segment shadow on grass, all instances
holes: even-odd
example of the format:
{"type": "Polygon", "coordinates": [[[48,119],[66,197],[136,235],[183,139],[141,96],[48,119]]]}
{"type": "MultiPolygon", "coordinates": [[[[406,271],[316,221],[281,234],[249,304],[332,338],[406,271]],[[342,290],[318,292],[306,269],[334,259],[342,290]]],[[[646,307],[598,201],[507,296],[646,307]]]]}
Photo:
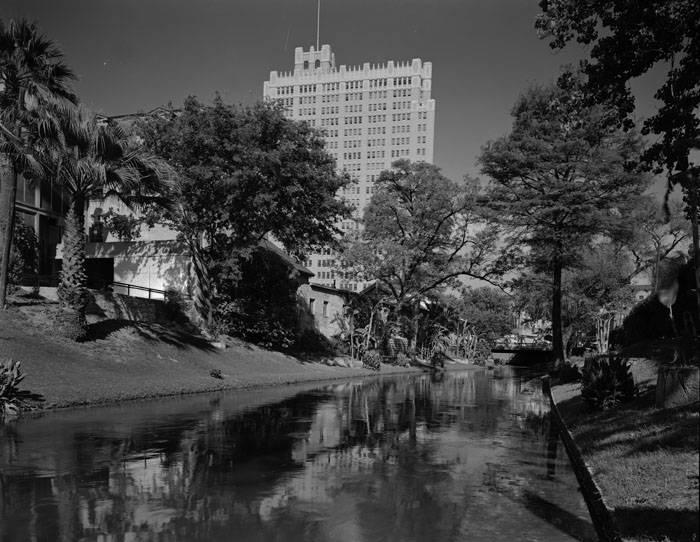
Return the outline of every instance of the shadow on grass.
{"type": "Polygon", "coordinates": [[[668,510],[646,507],[629,508],[625,507],[617,507],[615,511],[615,518],[621,533],[624,538],[663,540],[671,542],[695,542],[700,539],[700,521],[697,510],[668,510]]]}
{"type": "Polygon", "coordinates": [[[625,405],[621,408],[602,412],[594,412],[581,410],[582,401],[569,400],[577,403],[580,408],[576,411],[573,404],[565,405],[564,415],[567,422],[576,429],[576,440],[586,453],[599,452],[613,447],[622,446],[630,447],[627,456],[639,453],[652,452],[662,448],[677,452],[696,451],[699,443],[697,414],[700,408],[700,402],[667,409],[656,409],[649,407],[653,400],[654,390],[650,390],[634,404],[625,405]],[[621,438],[605,441],[618,434],[621,438]],[[568,412],[576,412],[571,418],[568,412]]]}
{"type": "Polygon", "coordinates": [[[526,489],[523,494],[523,504],[533,514],[554,526],[564,533],[573,538],[582,542],[593,542],[598,540],[594,526],[591,522],[584,520],[555,504],[526,489]]]}
{"type": "Polygon", "coordinates": [[[192,347],[207,351],[214,351],[215,349],[207,339],[173,327],[167,327],[157,324],[138,322],[120,319],[107,319],[88,325],[87,336],[83,342],[89,342],[106,339],[115,332],[126,328],[133,329],[141,339],[151,342],[159,342],[174,346],[181,349],[192,347]]]}

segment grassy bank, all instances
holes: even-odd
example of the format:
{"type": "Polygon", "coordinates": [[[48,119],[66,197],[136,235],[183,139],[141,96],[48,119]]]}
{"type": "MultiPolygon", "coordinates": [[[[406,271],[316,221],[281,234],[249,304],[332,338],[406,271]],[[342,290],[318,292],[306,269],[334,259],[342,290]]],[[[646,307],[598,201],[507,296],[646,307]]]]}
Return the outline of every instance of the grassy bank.
{"type": "MultiPolygon", "coordinates": [[[[46,397],[42,408],[50,408],[105,403],[123,400],[228,389],[238,389],[301,382],[376,375],[378,373],[359,367],[347,367],[348,361],[334,358],[303,360],[277,352],[269,351],[241,341],[230,341],[223,351],[200,336],[193,335],[175,326],[140,323],[110,319],[93,322],[90,326],[90,339],[80,344],[57,336],[52,331],[51,321],[55,314],[56,306],[42,301],[24,301],[0,312],[0,356],[20,360],[26,377],[21,386],[46,397]],[[222,378],[213,377],[219,371],[222,378]]],[[[382,366],[381,374],[415,372],[416,369],[382,366]]]]}
{"type": "Polygon", "coordinates": [[[553,393],[564,418],[584,456],[625,539],[637,541],[695,541],[699,540],[698,491],[698,455],[699,403],[668,409],[654,408],[655,365],[638,359],[634,365],[634,374],[640,389],[638,397],[633,401],[615,409],[599,412],[589,410],[581,397],[579,384],[553,387],[553,393]]]}

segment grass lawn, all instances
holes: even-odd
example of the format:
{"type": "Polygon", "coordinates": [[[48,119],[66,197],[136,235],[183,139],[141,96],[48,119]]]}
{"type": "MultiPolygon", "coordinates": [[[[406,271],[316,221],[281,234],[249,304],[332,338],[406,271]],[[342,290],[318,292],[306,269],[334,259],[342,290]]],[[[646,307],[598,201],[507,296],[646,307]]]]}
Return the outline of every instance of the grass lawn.
{"type": "Polygon", "coordinates": [[[553,391],[563,416],[586,460],[609,508],[614,510],[615,519],[626,540],[693,541],[700,540],[700,518],[698,514],[699,484],[699,467],[698,460],[700,405],[698,401],[682,407],[662,409],[654,408],[654,387],[649,363],[640,362],[636,364],[635,378],[642,384],[639,396],[633,401],[615,409],[599,412],[589,410],[579,393],[579,385],[556,386],[553,391]]]}
{"type": "MultiPolygon", "coordinates": [[[[45,397],[44,408],[73,406],[196,392],[236,389],[319,380],[372,376],[379,373],[359,367],[338,366],[339,358],[304,360],[283,353],[270,351],[242,341],[229,341],[226,350],[216,348],[201,336],[191,334],[176,325],[140,323],[112,318],[93,320],[89,327],[89,340],[78,343],[56,335],[52,326],[58,305],[41,300],[16,299],[7,311],[0,311],[0,357],[20,360],[26,377],[20,386],[45,397]]],[[[379,374],[416,372],[415,368],[383,366],[379,374]]]]}

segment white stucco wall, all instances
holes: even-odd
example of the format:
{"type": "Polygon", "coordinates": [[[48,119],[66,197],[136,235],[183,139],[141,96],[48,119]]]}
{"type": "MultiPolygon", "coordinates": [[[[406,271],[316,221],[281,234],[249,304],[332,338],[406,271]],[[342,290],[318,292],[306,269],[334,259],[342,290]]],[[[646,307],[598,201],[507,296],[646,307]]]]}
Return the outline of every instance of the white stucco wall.
{"type": "MultiPolygon", "coordinates": [[[[114,262],[114,281],[142,287],[163,290],[173,289],[184,292],[188,292],[190,285],[190,258],[185,246],[177,241],[135,241],[125,242],[87,243],[86,252],[88,258],[112,258],[114,262]]],[[[141,297],[149,297],[148,291],[132,290],[129,295],[141,297]]],[[[62,250],[62,244],[57,247],[57,258],[61,258],[62,250]]],[[[158,294],[150,294],[153,299],[163,298],[158,294]]],[[[115,293],[124,293],[119,288],[115,288],[115,293]]]]}

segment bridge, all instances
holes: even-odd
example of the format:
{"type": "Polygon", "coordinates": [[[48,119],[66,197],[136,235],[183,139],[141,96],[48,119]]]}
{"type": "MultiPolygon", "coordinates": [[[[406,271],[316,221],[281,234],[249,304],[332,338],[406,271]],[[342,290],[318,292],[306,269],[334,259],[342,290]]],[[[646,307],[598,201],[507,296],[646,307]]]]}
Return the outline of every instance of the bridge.
{"type": "Polygon", "coordinates": [[[552,353],[552,345],[548,342],[544,342],[538,343],[527,344],[523,343],[517,344],[512,344],[496,343],[491,347],[491,351],[495,353],[511,353],[528,352],[533,353],[537,352],[548,353],[552,353]]]}

